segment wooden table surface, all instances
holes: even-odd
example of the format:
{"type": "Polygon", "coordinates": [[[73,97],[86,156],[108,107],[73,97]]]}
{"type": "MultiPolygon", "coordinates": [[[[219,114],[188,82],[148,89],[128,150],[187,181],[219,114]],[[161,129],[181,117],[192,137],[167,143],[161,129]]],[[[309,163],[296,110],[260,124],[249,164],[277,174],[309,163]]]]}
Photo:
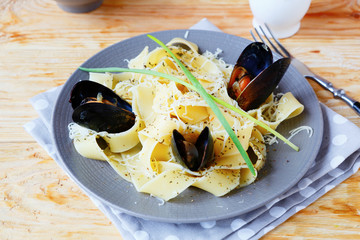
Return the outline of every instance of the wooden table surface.
{"type": "MultiPolygon", "coordinates": [[[[0,239],[122,239],[118,231],[110,222],[66,175],[46,152],[23,129],[24,124],[38,116],[28,101],[33,96],[54,87],[62,85],[79,65],[94,54],[112,44],[130,37],[153,31],[188,28],[205,17],[225,32],[250,39],[249,31],[252,27],[252,16],[247,0],[105,0],[102,6],[95,11],[85,14],[71,14],[60,10],[53,0],[1,0],[0,5],[0,179],[0,239]]],[[[360,1],[352,0],[313,0],[310,8],[303,20],[300,31],[293,37],[281,41],[294,55],[307,64],[318,74],[332,81],[336,87],[345,89],[351,97],[360,99],[360,1]]],[[[360,173],[358,172],[329,192],[307,208],[302,210],[262,238],[264,239],[360,239],[360,173]]],[[[360,127],[360,117],[341,101],[334,99],[331,94],[314,83],[310,82],[320,101],[355,124],[360,127]]]]}

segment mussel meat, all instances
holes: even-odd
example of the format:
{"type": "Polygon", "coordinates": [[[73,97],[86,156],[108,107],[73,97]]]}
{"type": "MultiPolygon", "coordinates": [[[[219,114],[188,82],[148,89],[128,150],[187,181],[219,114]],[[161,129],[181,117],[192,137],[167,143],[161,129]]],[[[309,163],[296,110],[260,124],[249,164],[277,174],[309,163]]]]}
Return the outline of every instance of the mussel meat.
{"type": "Polygon", "coordinates": [[[121,98],[114,92],[110,89],[96,82],[84,80],[75,84],[71,92],[70,102],[74,111],[72,117],[73,121],[82,126],[98,132],[105,131],[109,133],[116,133],[123,132],[131,128],[135,123],[135,115],[132,111],[131,105],[121,98]]]}
{"type": "Polygon", "coordinates": [[[273,56],[270,48],[263,43],[259,42],[253,42],[244,49],[237,61],[235,65],[229,81],[228,88],[229,96],[237,101],[240,108],[246,111],[256,108],[262,104],[274,90],[282,78],[290,64],[291,60],[288,58],[283,58],[273,63],[273,56]]]}
{"type": "Polygon", "coordinates": [[[194,144],[188,141],[186,141],[182,134],[175,129],[172,134],[171,145],[175,159],[183,166],[187,168],[192,171],[199,171],[206,167],[213,159],[214,153],[214,146],[212,137],[209,128],[205,127],[200,134],[194,144]]]}

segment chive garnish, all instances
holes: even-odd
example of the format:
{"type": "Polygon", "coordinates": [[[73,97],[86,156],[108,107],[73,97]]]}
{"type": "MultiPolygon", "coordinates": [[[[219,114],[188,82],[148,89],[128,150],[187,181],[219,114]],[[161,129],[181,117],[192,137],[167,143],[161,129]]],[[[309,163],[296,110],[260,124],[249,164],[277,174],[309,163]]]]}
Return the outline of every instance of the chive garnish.
{"type": "Polygon", "coordinates": [[[174,76],[168,74],[157,72],[152,70],[140,69],[132,69],[115,67],[99,68],[89,68],[79,67],[80,70],[88,72],[128,72],[137,73],[155,76],[168,79],[176,82],[183,85],[188,88],[199,93],[200,95],[207,103],[219,120],[237,148],[245,161],[251,173],[254,175],[256,174],[254,167],[248,155],[242,146],[236,135],[216,104],[217,103],[247,118],[256,124],[260,126],[276,136],[287,144],[296,151],[299,151],[299,147],[298,147],[292,143],[279,133],[264,123],[254,118],[244,111],[229,104],[224,101],[213,96],[207,93],[206,91],[200,83],[186,67],[181,62],[171,51],[167,46],[158,39],[153,36],[149,35],[147,36],[157,43],[166,50],[179,66],[185,74],[191,83],[190,84],[174,76]]]}
{"type": "Polygon", "coordinates": [[[256,174],[254,167],[247,153],[242,146],[232,128],[223,115],[219,108],[214,101],[209,95],[198,80],[194,76],[189,69],[184,66],[181,62],[171,51],[166,45],[154,36],[148,35],[149,38],[153,40],[157,43],[170,54],[170,55],[180,67],[200,95],[207,103],[219,120],[237,148],[245,161],[251,173],[255,176],[256,174]]]}
{"type": "MultiPolygon", "coordinates": [[[[101,68],[89,68],[79,67],[80,70],[87,72],[96,72],[100,73],[111,72],[129,72],[155,76],[171,80],[178,83],[183,85],[189,89],[198,92],[196,88],[192,85],[174,76],[168,74],[157,72],[152,70],[140,69],[132,69],[115,67],[101,68]]],[[[246,112],[241,109],[235,107],[224,101],[213,96],[208,94],[214,101],[223,106],[237,113],[253,122],[263,128],[277,137],[296,151],[299,151],[299,148],[275,130],[274,131],[271,127],[253,117],[246,112]]]]}

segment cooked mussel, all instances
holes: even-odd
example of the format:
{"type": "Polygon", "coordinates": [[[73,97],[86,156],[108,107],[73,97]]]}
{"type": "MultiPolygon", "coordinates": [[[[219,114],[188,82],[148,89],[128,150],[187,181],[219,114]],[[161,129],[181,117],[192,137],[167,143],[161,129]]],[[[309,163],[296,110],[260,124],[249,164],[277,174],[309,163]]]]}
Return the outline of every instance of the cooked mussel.
{"type": "Polygon", "coordinates": [[[84,80],[75,84],[71,92],[70,102],[74,111],[72,117],[73,121],[82,126],[98,132],[105,131],[109,133],[116,133],[123,132],[131,128],[135,123],[135,115],[132,111],[131,105],[121,98],[114,92],[110,89],[98,83],[92,81],[84,80]]]}
{"type": "Polygon", "coordinates": [[[205,127],[200,134],[194,144],[190,142],[185,140],[184,136],[176,130],[173,131],[171,142],[171,146],[175,159],[183,166],[193,171],[199,171],[206,167],[213,159],[214,151],[214,146],[212,137],[209,128],[205,127]]]}
{"type": "Polygon", "coordinates": [[[256,108],[265,101],[274,90],[282,78],[290,64],[291,60],[288,58],[283,58],[273,63],[273,58],[271,50],[263,43],[257,42],[253,42],[244,49],[237,61],[235,65],[229,81],[228,88],[229,96],[237,101],[240,108],[246,111],[256,108]]]}

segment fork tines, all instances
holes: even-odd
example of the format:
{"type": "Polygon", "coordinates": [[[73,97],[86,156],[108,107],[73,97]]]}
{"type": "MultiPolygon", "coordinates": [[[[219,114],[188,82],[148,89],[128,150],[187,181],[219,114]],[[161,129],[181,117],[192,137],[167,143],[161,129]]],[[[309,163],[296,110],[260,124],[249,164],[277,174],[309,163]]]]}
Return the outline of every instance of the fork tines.
{"type": "MultiPolygon", "coordinates": [[[[264,27],[265,25],[265,29],[264,31],[263,27],[259,25],[259,27],[254,29],[256,32],[261,41],[266,44],[268,42],[275,51],[282,56],[291,58],[292,57],[291,55],[279,41],[274,35],[267,24],[265,22],[264,27]],[[262,35],[266,38],[267,41],[266,42],[262,35]],[[260,33],[258,29],[260,29],[261,32],[260,33]],[[271,39],[272,37],[273,41],[271,39]],[[276,46],[275,44],[276,42],[276,46]]],[[[254,40],[254,41],[258,41],[256,37],[252,31],[250,29],[250,34],[251,34],[254,40]]]]}

